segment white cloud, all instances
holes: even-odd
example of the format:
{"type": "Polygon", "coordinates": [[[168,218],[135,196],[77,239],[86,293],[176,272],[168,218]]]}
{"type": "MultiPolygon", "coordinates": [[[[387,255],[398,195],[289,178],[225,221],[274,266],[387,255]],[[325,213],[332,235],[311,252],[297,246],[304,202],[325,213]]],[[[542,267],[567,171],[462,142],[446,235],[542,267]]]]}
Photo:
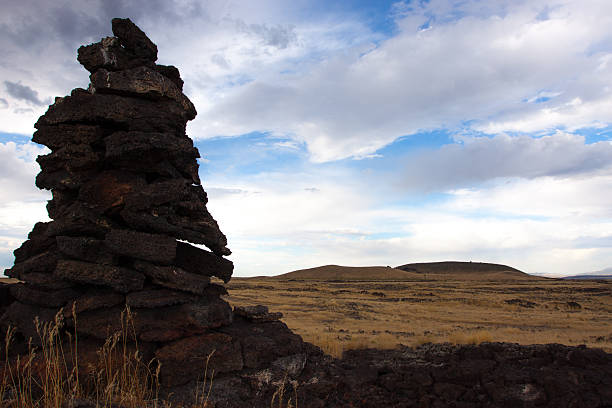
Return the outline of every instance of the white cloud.
{"type": "Polygon", "coordinates": [[[609,207],[612,197],[612,175],[609,171],[568,177],[537,177],[533,179],[514,178],[467,189],[451,190],[445,200],[437,200],[418,205],[403,204],[401,198],[420,198],[413,195],[390,194],[385,188],[342,172],[330,173],[315,171],[293,175],[269,174],[246,178],[243,184],[232,189],[230,194],[218,194],[216,189],[209,189],[210,200],[209,207],[228,237],[233,253],[237,276],[270,275],[329,263],[351,265],[398,265],[411,262],[449,260],[496,262],[516,267],[527,272],[559,275],[603,269],[612,262],[612,212],[609,207]]]}
{"type": "Polygon", "coordinates": [[[356,47],[326,59],[306,72],[293,76],[271,75],[253,77],[253,81],[228,90],[212,104],[200,109],[200,120],[195,127],[199,136],[246,133],[253,130],[284,132],[306,143],[314,161],[325,161],[354,156],[365,156],[401,136],[425,129],[462,126],[465,121],[472,121],[473,128],[490,132],[509,130],[536,131],[562,127],[572,129],[612,122],[611,67],[607,64],[612,46],[607,28],[612,17],[612,4],[608,2],[487,2],[465,1],[455,9],[452,2],[434,1],[421,8],[417,6],[398,21],[399,33],[374,48],[356,47]],[[530,104],[529,99],[539,94],[552,98],[543,104],[530,104]],[[428,30],[421,29],[429,20],[432,24],[428,30]]]}
{"type": "Polygon", "coordinates": [[[10,267],[12,262],[12,251],[19,247],[36,222],[48,220],[45,205],[50,196],[49,192],[38,190],[34,185],[34,179],[40,168],[34,159],[39,155],[47,153],[48,150],[30,143],[26,144],[16,144],[12,142],[0,143],[0,189],[1,193],[0,198],[0,270],[10,267]]]}
{"type": "Polygon", "coordinates": [[[448,188],[457,188],[498,178],[534,178],[548,176],[564,177],[601,171],[612,171],[612,142],[604,141],[585,145],[585,137],[562,132],[558,132],[552,135],[540,137],[498,135],[494,137],[456,137],[460,143],[449,144],[435,150],[425,150],[417,151],[403,158],[404,164],[403,188],[433,191],[448,188]]]}

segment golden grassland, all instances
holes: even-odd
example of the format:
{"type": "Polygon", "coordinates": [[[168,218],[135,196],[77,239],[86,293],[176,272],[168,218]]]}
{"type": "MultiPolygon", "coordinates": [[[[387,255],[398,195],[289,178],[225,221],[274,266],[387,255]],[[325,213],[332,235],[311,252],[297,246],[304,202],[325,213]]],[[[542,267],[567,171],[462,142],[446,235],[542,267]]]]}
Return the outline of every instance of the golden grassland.
{"type": "Polygon", "coordinates": [[[233,305],[267,305],[272,312],[283,312],[283,322],[307,341],[314,343],[330,354],[340,356],[343,350],[366,347],[393,348],[400,344],[414,346],[428,342],[477,343],[486,341],[513,342],[522,344],[557,343],[601,348],[612,353],[612,281],[575,281],[531,277],[527,279],[504,279],[503,275],[491,280],[477,280],[474,275],[415,275],[402,281],[331,280],[272,278],[233,278],[227,286],[230,294],[226,299],[233,305]]]}

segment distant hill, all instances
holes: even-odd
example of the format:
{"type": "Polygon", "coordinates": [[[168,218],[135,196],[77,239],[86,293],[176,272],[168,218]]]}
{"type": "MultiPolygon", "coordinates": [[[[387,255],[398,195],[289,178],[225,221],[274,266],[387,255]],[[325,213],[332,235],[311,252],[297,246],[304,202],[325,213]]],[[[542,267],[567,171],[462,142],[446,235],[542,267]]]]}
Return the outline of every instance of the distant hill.
{"type": "Polygon", "coordinates": [[[562,279],[577,280],[612,280],[612,274],[606,275],[597,275],[585,274],[583,275],[576,275],[563,277],[562,279]]]}
{"type": "Polygon", "coordinates": [[[326,265],[317,267],[299,270],[283,274],[273,277],[273,279],[328,280],[328,281],[337,280],[343,281],[352,280],[370,280],[374,281],[395,280],[408,280],[421,278],[416,274],[389,267],[378,266],[360,267],[354,267],[334,265],[326,265]]]}
{"type": "Polygon", "coordinates": [[[276,280],[287,280],[292,279],[305,280],[346,281],[387,281],[420,280],[424,279],[441,280],[455,279],[464,280],[509,280],[546,279],[529,275],[514,268],[504,265],[485,263],[457,262],[434,262],[432,263],[416,263],[404,265],[395,268],[379,266],[359,267],[354,267],[334,265],[328,265],[294,271],[269,278],[276,280]]]}
{"type": "Polygon", "coordinates": [[[597,280],[612,280],[612,267],[611,267],[600,270],[589,273],[575,275],[564,277],[562,279],[570,279],[574,280],[578,279],[597,280]]]}
{"type": "Polygon", "coordinates": [[[422,275],[427,275],[433,279],[440,278],[451,278],[475,280],[480,279],[491,280],[506,279],[510,279],[514,280],[519,279],[546,279],[539,277],[533,276],[509,266],[498,264],[475,262],[446,261],[444,262],[418,263],[413,263],[395,267],[398,269],[422,275]]]}
{"type": "Polygon", "coordinates": [[[0,284],[8,284],[20,282],[16,279],[10,278],[0,278],[0,284]]]}

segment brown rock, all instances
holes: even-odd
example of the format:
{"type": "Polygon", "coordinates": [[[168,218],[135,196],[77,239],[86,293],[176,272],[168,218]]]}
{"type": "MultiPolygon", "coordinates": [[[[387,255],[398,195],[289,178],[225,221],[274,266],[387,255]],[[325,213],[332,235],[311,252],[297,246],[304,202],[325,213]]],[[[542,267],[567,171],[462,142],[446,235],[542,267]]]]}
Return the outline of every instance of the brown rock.
{"type": "Polygon", "coordinates": [[[56,237],[58,250],[63,254],[67,256],[78,260],[106,265],[111,265],[116,264],[116,256],[110,253],[104,245],[102,240],[88,237],[80,237],[58,236],[56,237]]]}
{"type": "Polygon", "coordinates": [[[163,233],[174,236],[178,239],[185,240],[197,244],[204,244],[214,253],[220,256],[226,255],[230,255],[231,251],[226,247],[227,243],[226,236],[220,231],[216,222],[208,212],[204,212],[198,216],[184,216],[173,214],[169,208],[167,213],[158,213],[163,208],[158,208],[151,212],[137,212],[126,209],[120,213],[123,219],[130,227],[163,233]]]}
{"type": "Polygon", "coordinates": [[[23,279],[25,273],[52,273],[55,269],[57,263],[59,259],[59,256],[56,251],[51,250],[33,256],[24,261],[15,264],[12,268],[5,271],[5,274],[10,277],[18,279],[23,279]]]}
{"type": "Polygon", "coordinates": [[[0,320],[0,327],[3,333],[8,326],[16,327],[18,332],[22,334],[25,339],[32,338],[33,344],[40,344],[40,338],[37,332],[35,324],[35,320],[37,317],[40,323],[53,322],[58,311],[56,308],[46,308],[38,306],[30,305],[15,301],[7,308],[0,320]]]}
{"type": "Polygon", "coordinates": [[[194,186],[186,179],[180,178],[179,179],[167,180],[151,183],[129,195],[126,200],[126,209],[134,211],[140,211],[154,208],[159,212],[161,206],[167,206],[169,212],[172,205],[179,201],[193,201],[199,203],[204,209],[207,198],[201,187],[199,189],[194,186]]]}
{"type": "Polygon", "coordinates": [[[29,283],[33,285],[38,288],[52,291],[70,288],[74,287],[76,285],[74,283],[59,279],[51,273],[25,272],[20,274],[18,279],[29,283]]]}
{"type": "Polygon", "coordinates": [[[74,92],[71,96],[58,99],[38,121],[34,127],[38,128],[45,126],[76,122],[102,125],[141,131],[169,133],[183,135],[185,131],[185,122],[191,118],[179,104],[171,100],[162,100],[158,101],[132,97],[107,94],[91,94],[85,91],[74,92]]]}
{"type": "MultiPolygon", "coordinates": [[[[79,334],[93,337],[97,339],[104,340],[108,339],[116,333],[121,333],[125,327],[124,308],[121,306],[115,306],[111,308],[99,308],[83,311],[77,314],[77,320],[76,329],[79,334]]],[[[71,318],[68,322],[69,327],[74,328],[74,322],[71,318]]],[[[132,335],[132,330],[127,330],[130,335],[132,335]]]]}
{"type": "Polygon", "coordinates": [[[126,298],[126,304],[133,308],[154,308],[186,303],[195,301],[196,297],[183,292],[179,292],[166,289],[149,289],[128,294],[126,298]]]}
{"type": "Polygon", "coordinates": [[[114,72],[103,69],[99,69],[90,76],[91,84],[97,92],[104,93],[114,93],[120,95],[129,95],[153,98],[153,99],[166,98],[171,99],[180,104],[188,115],[194,118],[197,114],[194,106],[191,102],[181,91],[173,81],[154,70],[148,67],[141,66],[132,69],[114,72]]]}
{"type": "MultiPolygon", "coordinates": [[[[231,323],[231,309],[227,303],[219,299],[212,299],[179,305],[154,308],[140,308],[131,310],[130,332],[135,333],[138,338],[144,341],[159,342],[165,342],[202,333],[210,329],[231,323]]],[[[106,339],[109,335],[122,330],[122,314],[123,310],[120,306],[109,309],[99,309],[83,312],[78,317],[78,332],[102,339],[106,339]]]]}
{"type": "Polygon", "coordinates": [[[148,38],[144,32],[129,19],[114,18],[112,21],[112,30],[114,35],[118,38],[121,45],[127,50],[136,56],[147,60],[153,62],[157,60],[157,46],[148,38]]]}
{"type": "Polygon", "coordinates": [[[237,317],[232,325],[219,328],[218,331],[230,335],[232,338],[239,339],[242,345],[244,363],[245,367],[252,368],[260,368],[269,367],[272,362],[281,357],[299,354],[304,352],[304,343],[299,335],[294,334],[284,323],[277,321],[256,324],[237,317]]]}
{"type": "Polygon", "coordinates": [[[100,265],[87,262],[68,260],[62,260],[58,262],[54,275],[60,278],[78,283],[110,287],[118,292],[125,293],[135,290],[143,289],[144,276],[138,272],[125,268],[116,266],[100,265]]]}
{"type": "Polygon", "coordinates": [[[201,299],[196,302],[183,304],[178,306],[172,306],[157,308],[135,309],[135,323],[137,332],[141,340],[148,341],[164,342],[202,333],[210,329],[230,324],[232,320],[231,307],[224,301],[220,299],[201,299]]]}
{"type": "Polygon", "coordinates": [[[176,255],[176,239],[165,235],[153,234],[129,230],[123,230],[113,229],[106,235],[104,243],[114,253],[121,255],[162,264],[171,264],[176,255]]]}
{"type": "Polygon", "coordinates": [[[20,263],[37,254],[39,254],[47,250],[55,245],[55,238],[48,234],[48,229],[50,222],[37,222],[33,229],[28,235],[28,239],[19,248],[14,251],[15,261],[16,263],[20,263]]]}
{"type": "Polygon", "coordinates": [[[151,62],[143,58],[137,58],[122,47],[119,41],[116,37],[105,37],[100,42],[85,46],[81,46],[78,50],[78,55],[77,59],[89,72],[94,72],[98,69],[103,68],[109,70],[118,70],[127,69],[142,65],[151,64],[151,62]]]}
{"type": "Polygon", "coordinates": [[[38,188],[50,190],[55,189],[60,189],[75,190],[81,187],[86,182],[92,179],[95,175],[96,171],[92,169],[69,169],[65,168],[57,171],[42,171],[37,175],[35,183],[38,188]]]}
{"type": "Polygon", "coordinates": [[[66,146],[79,145],[93,145],[102,140],[104,134],[101,127],[81,124],[62,124],[51,126],[41,126],[34,134],[32,138],[33,142],[45,145],[49,147],[53,150],[58,150],[66,146]]]}
{"type": "Polygon", "coordinates": [[[47,209],[50,218],[55,219],[59,218],[64,213],[69,210],[70,206],[77,199],[78,190],[63,190],[55,189],[51,191],[52,193],[52,199],[48,201],[47,205],[47,209]]]}
{"type": "Polygon", "coordinates": [[[78,315],[84,312],[104,308],[110,308],[122,304],[125,300],[125,296],[122,294],[108,290],[105,290],[96,288],[95,290],[90,290],[74,300],[73,304],[69,304],[65,311],[67,317],[71,316],[73,308],[77,315],[78,320],[78,315]]]}
{"type": "Polygon", "coordinates": [[[146,184],[144,177],[135,175],[124,171],[109,170],[101,173],[92,180],[84,184],[79,191],[78,199],[85,203],[92,209],[99,213],[111,213],[116,212],[123,208],[127,196],[134,191],[144,187],[146,184]]]}
{"type": "Polygon", "coordinates": [[[49,173],[61,170],[66,170],[70,172],[75,170],[84,169],[90,169],[95,167],[101,162],[102,154],[94,151],[90,145],[86,144],[69,144],[46,155],[39,156],[36,160],[44,171],[49,173]]]}
{"type": "Polygon", "coordinates": [[[86,207],[83,203],[77,201],[62,210],[60,214],[62,216],[50,223],[47,229],[47,235],[52,237],[55,243],[55,236],[83,236],[100,238],[104,237],[114,225],[112,220],[97,213],[86,207]]]}
{"type": "Polygon", "coordinates": [[[65,305],[72,299],[78,296],[80,292],[72,288],[68,288],[56,290],[46,290],[38,288],[29,283],[19,283],[11,285],[11,293],[14,298],[23,303],[26,304],[51,308],[58,308],[65,305]]]}
{"type": "Polygon", "coordinates": [[[269,313],[267,306],[259,305],[254,306],[236,306],[234,309],[234,314],[242,317],[250,321],[255,322],[270,322],[279,320],[283,316],[281,312],[269,313]]]}
{"type": "Polygon", "coordinates": [[[197,275],[189,273],[175,266],[160,266],[140,261],[134,262],[134,267],[152,280],[154,284],[169,288],[200,295],[204,294],[206,289],[210,283],[210,278],[205,276],[197,275]]]}
{"type": "Polygon", "coordinates": [[[221,279],[226,283],[230,281],[233,271],[233,264],[232,262],[212,253],[193,246],[187,243],[179,242],[177,245],[177,250],[175,264],[189,272],[209,276],[215,276],[221,279]]]}
{"type": "Polygon", "coordinates": [[[153,67],[156,71],[173,81],[178,88],[181,92],[183,88],[183,81],[180,76],[179,70],[174,66],[167,66],[158,64],[153,67]]]}
{"type": "MultiPolygon", "coordinates": [[[[10,293],[10,287],[13,285],[0,282],[0,310],[3,310],[14,301],[14,299],[10,293]]],[[[0,317],[1,317],[3,312],[0,312],[0,317]]]]}
{"type": "Polygon", "coordinates": [[[159,349],[156,353],[156,357],[162,363],[161,374],[162,385],[166,387],[180,385],[195,379],[203,380],[207,366],[209,379],[213,372],[220,373],[242,370],[243,365],[240,344],[230,336],[219,333],[212,333],[183,339],[159,349]],[[191,364],[184,364],[189,360],[191,364]]]}
{"type": "Polygon", "coordinates": [[[194,183],[199,184],[198,167],[197,163],[194,159],[199,158],[199,153],[189,138],[160,133],[128,132],[119,131],[112,134],[105,138],[106,152],[106,160],[119,168],[148,173],[156,173],[164,177],[179,179],[187,177],[194,183]]]}

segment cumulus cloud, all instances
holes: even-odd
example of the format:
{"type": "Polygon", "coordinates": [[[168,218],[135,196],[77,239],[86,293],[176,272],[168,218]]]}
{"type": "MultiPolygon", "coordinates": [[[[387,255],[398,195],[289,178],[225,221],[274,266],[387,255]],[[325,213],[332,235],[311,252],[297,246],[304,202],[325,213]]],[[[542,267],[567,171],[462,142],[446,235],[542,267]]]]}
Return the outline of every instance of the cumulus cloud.
{"type": "Polygon", "coordinates": [[[240,32],[252,33],[260,37],[264,43],[281,49],[288,48],[289,44],[297,39],[297,36],[294,30],[295,26],[290,25],[286,26],[279,25],[271,26],[264,24],[248,24],[241,20],[235,20],[234,22],[240,32]]]}
{"type": "Polygon", "coordinates": [[[246,133],[253,130],[265,130],[289,134],[306,143],[314,161],[324,161],[368,155],[399,137],[426,129],[463,127],[467,123],[475,129],[495,133],[507,130],[538,131],[559,128],[578,128],[612,122],[612,89],[608,85],[612,77],[612,67],[607,62],[612,52],[612,41],[606,29],[612,5],[604,2],[514,2],[511,7],[503,2],[461,2],[461,6],[454,7],[455,2],[435,1],[410,6],[397,20],[398,33],[375,47],[355,47],[313,66],[309,71],[296,76],[259,78],[224,93],[214,106],[201,110],[198,133],[203,136],[246,133]],[[533,103],[532,97],[544,91],[545,105],[533,103]],[[532,125],[519,126],[526,121],[532,125]]]}
{"type": "Polygon", "coordinates": [[[28,86],[24,85],[19,82],[4,81],[4,83],[7,93],[14,98],[18,100],[22,100],[34,105],[39,106],[48,105],[51,101],[50,99],[45,101],[39,99],[38,92],[37,92],[28,86]]]}
{"type": "Polygon", "coordinates": [[[610,176],[569,179],[538,178],[466,191],[453,191],[445,201],[423,206],[393,206],[361,184],[339,179],[320,184],[316,195],[292,176],[263,185],[253,179],[252,185],[242,187],[243,191],[255,189],[261,194],[240,193],[220,196],[212,195],[209,208],[219,222],[231,243],[237,276],[270,275],[328,263],[351,265],[396,265],[421,261],[452,260],[496,262],[511,265],[527,272],[557,275],[600,269],[612,263],[611,244],[610,176]]]}
{"type": "Polygon", "coordinates": [[[583,136],[560,132],[556,134],[540,137],[498,135],[494,137],[464,137],[457,143],[447,145],[435,150],[423,150],[415,152],[403,158],[405,162],[402,186],[412,189],[436,191],[464,186],[469,186],[498,178],[526,178],[530,179],[548,176],[565,177],[612,169],[612,143],[607,141],[586,144],[583,136]]]}
{"type": "Polygon", "coordinates": [[[48,220],[45,206],[50,194],[45,191],[38,190],[34,185],[34,180],[39,168],[35,160],[38,155],[47,153],[48,150],[30,143],[26,144],[9,143],[0,143],[0,189],[1,193],[0,198],[0,269],[9,267],[13,260],[12,251],[21,245],[22,241],[26,239],[28,233],[36,222],[48,220]]]}

